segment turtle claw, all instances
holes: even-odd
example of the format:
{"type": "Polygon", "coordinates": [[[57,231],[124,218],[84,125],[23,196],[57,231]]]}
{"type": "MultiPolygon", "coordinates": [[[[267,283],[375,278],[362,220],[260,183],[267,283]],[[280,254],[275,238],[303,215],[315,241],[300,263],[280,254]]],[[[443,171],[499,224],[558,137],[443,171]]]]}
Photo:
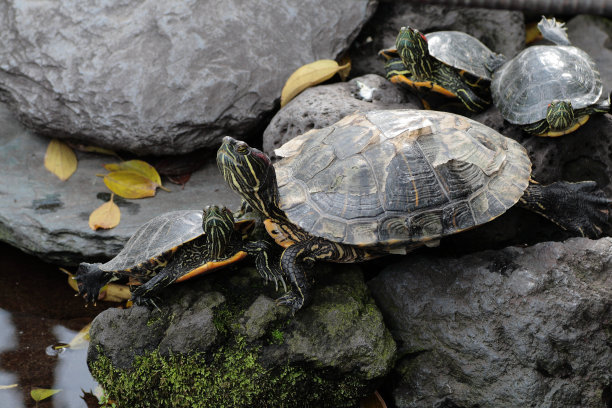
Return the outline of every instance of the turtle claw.
{"type": "Polygon", "coordinates": [[[275,300],[278,306],[285,306],[290,309],[291,315],[295,315],[298,310],[301,309],[304,303],[304,298],[295,294],[293,291],[289,291],[282,296],[275,300]]]}
{"type": "Polygon", "coordinates": [[[130,300],[135,304],[139,306],[143,306],[148,308],[149,309],[155,309],[161,312],[161,310],[158,306],[153,298],[140,296],[135,294],[133,294],[130,300]]]}

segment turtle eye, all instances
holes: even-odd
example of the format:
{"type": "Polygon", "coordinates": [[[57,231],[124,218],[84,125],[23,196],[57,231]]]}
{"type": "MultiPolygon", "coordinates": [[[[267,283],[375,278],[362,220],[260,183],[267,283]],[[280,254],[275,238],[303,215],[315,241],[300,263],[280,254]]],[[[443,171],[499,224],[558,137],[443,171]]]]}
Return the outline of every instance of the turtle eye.
{"type": "Polygon", "coordinates": [[[246,143],[242,142],[238,142],[236,145],[236,152],[240,154],[247,154],[249,150],[249,146],[246,143]]]}

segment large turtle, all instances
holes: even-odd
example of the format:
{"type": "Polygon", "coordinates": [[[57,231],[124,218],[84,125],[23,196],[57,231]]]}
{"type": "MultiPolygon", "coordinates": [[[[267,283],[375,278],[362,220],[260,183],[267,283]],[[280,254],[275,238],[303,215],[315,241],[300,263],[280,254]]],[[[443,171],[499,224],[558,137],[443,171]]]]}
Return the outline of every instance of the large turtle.
{"type": "Polygon", "coordinates": [[[520,144],[477,122],[456,114],[423,110],[388,110],[353,114],[326,128],[310,131],[286,143],[275,152],[284,158],[273,166],[266,155],[242,142],[226,136],[217,154],[218,165],[227,183],[254,209],[263,215],[267,231],[284,249],[281,258],[282,271],[290,281],[292,289],[277,301],[297,311],[311,296],[304,265],[319,260],[335,262],[356,262],[391,253],[404,254],[418,246],[434,243],[442,237],[475,227],[494,219],[516,204],[545,216],[563,228],[581,235],[598,236],[607,220],[611,200],[602,196],[594,182],[558,182],[544,186],[531,181],[531,163],[527,153],[520,144]]]}
{"type": "Polygon", "coordinates": [[[434,93],[453,98],[458,98],[470,112],[480,112],[491,104],[489,88],[491,76],[487,64],[498,64],[505,60],[502,55],[496,54],[474,37],[460,31],[441,31],[429,33],[425,35],[410,27],[402,27],[396,39],[396,47],[383,50],[378,53],[386,59],[385,67],[387,78],[392,82],[410,87],[420,95],[426,108],[430,107],[428,94],[434,93]]]}
{"type": "Polygon", "coordinates": [[[245,235],[252,221],[235,222],[232,214],[226,207],[210,206],[202,211],[186,210],[167,212],[152,219],[140,227],[129,240],[117,256],[105,263],[81,263],[76,274],[80,294],[89,302],[97,300],[100,289],[110,281],[125,277],[143,283],[132,290],[132,299],[138,304],[145,304],[151,302],[151,298],[160,290],[169,285],[238,261],[249,255],[254,256],[258,270],[266,280],[283,281],[275,264],[269,261],[269,257],[274,251],[274,244],[264,240],[250,242],[245,240],[245,235]]]}
{"type": "Polygon", "coordinates": [[[589,55],[577,47],[571,46],[564,25],[552,19],[542,18],[538,25],[543,37],[558,45],[540,45],[527,48],[494,72],[491,90],[494,103],[508,123],[519,125],[527,132],[540,136],[554,137],[572,132],[586,122],[591,114],[610,112],[610,99],[608,95],[602,96],[603,90],[599,72],[595,62],[589,55]]]}

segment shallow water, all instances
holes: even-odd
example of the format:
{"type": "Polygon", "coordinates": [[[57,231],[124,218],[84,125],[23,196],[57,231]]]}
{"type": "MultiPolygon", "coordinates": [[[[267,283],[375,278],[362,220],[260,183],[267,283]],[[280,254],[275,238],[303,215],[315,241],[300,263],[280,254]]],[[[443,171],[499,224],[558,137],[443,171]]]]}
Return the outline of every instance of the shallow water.
{"type": "Polygon", "coordinates": [[[50,346],[71,341],[81,328],[91,322],[96,315],[112,304],[85,308],[84,301],[67,285],[67,276],[59,270],[57,266],[47,264],[6,244],[0,244],[0,386],[18,384],[13,388],[0,390],[0,408],[38,407],[43,408],[84,408],[88,406],[84,399],[84,392],[94,391],[97,385],[89,373],[86,363],[87,345],[79,349],[67,349],[60,353],[55,352],[50,346]],[[62,389],[62,391],[36,405],[30,394],[31,388],[45,388],[62,389]]]}

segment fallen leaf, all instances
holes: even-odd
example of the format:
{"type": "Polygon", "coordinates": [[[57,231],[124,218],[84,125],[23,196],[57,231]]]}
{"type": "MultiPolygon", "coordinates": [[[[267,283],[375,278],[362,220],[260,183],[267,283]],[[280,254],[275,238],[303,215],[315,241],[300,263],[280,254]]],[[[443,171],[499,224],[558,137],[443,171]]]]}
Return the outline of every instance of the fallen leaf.
{"type": "Polygon", "coordinates": [[[33,388],[30,393],[32,398],[37,402],[38,402],[47,398],[62,391],[61,389],[49,389],[37,388],[33,388]]]}
{"type": "Polygon", "coordinates": [[[113,202],[113,196],[111,193],[111,197],[109,201],[103,204],[91,213],[89,219],[89,227],[94,230],[101,229],[109,229],[113,228],[119,224],[120,220],[120,210],[118,206],[113,202]]]}
{"type": "Polygon", "coordinates": [[[53,138],[48,145],[44,160],[44,167],[63,181],[65,181],[77,170],[77,159],[75,154],[71,148],[63,142],[53,138]]]}
{"type": "Polygon", "coordinates": [[[122,302],[131,299],[131,293],[130,288],[126,285],[119,284],[113,283],[109,283],[103,287],[100,291],[99,299],[101,300],[113,302],[122,302]]]}
{"type": "Polygon", "coordinates": [[[530,44],[543,38],[542,35],[537,26],[537,22],[531,22],[526,25],[525,38],[525,42],[526,44],[530,44]]]}
{"type": "Polygon", "coordinates": [[[182,186],[183,189],[185,185],[189,180],[191,176],[191,173],[187,173],[185,174],[174,176],[167,176],[168,180],[173,183],[182,186]]]}
{"type": "Polygon", "coordinates": [[[288,102],[301,92],[310,87],[323,82],[331,78],[342,69],[350,68],[350,63],[340,66],[335,60],[323,59],[304,65],[291,74],[284,86],[281,93],[281,107],[285,106],[288,102]]]}
{"type": "Polygon", "coordinates": [[[104,183],[112,192],[124,198],[133,199],[149,197],[154,196],[156,189],[159,185],[150,179],[137,172],[123,170],[121,171],[114,171],[104,176],[104,183]]]}
{"type": "Polygon", "coordinates": [[[74,349],[82,349],[87,347],[90,339],[89,332],[91,326],[91,322],[81,329],[73,339],[69,342],[67,347],[74,349]]]}
{"type": "Polygon", "coordinates": [[[351,69],[351,61],[350,56],[346,55],[345,56],[341,58],[339,63],[341,66],[338,72],[338,74],[340,77],[342,81],[346,81],[350,73],[351,69]]]}
{"type": "Polygon", "coordinates": [[[103,167],[111,172],[122,171],[132,171],[138,173],[152,181],[157,184],[158,184],[161,188],[162,184],[160,176],[155,168],[146,162],[141,160],[131,160],[118,163],[107,164],[103,167]]]}
{"type": "Polygon", "coordinates": [[[15,388],[18,387],[18,384],[12,384],[10,385],[0,385],[0,390],[9,389],[15,388]]]}

